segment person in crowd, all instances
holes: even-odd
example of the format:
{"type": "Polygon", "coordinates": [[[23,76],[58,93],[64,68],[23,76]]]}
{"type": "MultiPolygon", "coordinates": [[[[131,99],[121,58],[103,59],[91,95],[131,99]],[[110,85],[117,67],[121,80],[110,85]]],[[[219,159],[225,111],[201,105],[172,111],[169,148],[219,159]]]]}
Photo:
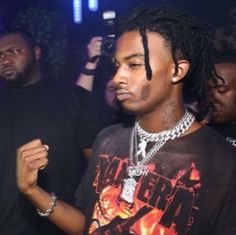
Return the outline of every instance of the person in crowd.
{"type": "Polygon", "coordinates": [[[121,122],[125,120],[128,116],[128,114],[125,115],[121,106],[120,102],[117,100],[115,90],[115,85],[111,78],[112,78],[113,67],[112,60],[108,55],[103,55],[102,48],[103,38],[99,36],[92,37],[92,38],[87,46],[88,60],[85,65],[77,79],[76,82],[77,85],[81,86],[91,92],[100,100],[100,104],[103,109],[104,117],[104,122],[109,125],[121,122]],[[104,71],[104,70],[108,71],[107,74],[101,72],[100,70],[104,71]]]}
{"type": "Polygon", "coordinates": [[[41,61],[41,49],[35,42],[34,38],[28,33],[23,30],[12,30],[0,34],[0,75],[3,82],[0,93],[0,170],[1,174],[0,181],[0,235],[37,235],[42,234],[47,235],[55,235],[64,234],[60,230],[37,215],[31,204],[19,191],[16,185],[15,162],[15,153],[17,148],[24,143],[35,138],[39,138],[46,142],[50,145],[50,165],[39,173],[38,183],[50,191],[55,191],[59,196],[63,200],[70,204],[74,204],[75,199],[74,192],[84,173],[87,164],[85,157],[89,157],[91,153],[91,148],[96,135],[102,128],[100,119],[99,110],[90,92],[73,84],[52,77],[49,73],[45,73],[41,61]]]}
{"type": "Polygon", "coordinates": [[[218,51],[214,56],[214,61],[216,74],[214,82],[210,80],[207,82],[208,94],[208,98],[209,106],[211,109],[210,126],[226,138],[227,141],[236,147],[236,49],[227,49],[229,50],[218,51]]]}
{"type": "Polygon", "coordinates": [[[21,146],[17,152],[17,185],[22,193],[43,215],[69,234],[153,234],[157,235],[178,234],[198,235],[223,234],[232,235],[236,233],[236,169],[235,148],[227,144],[223,138],[208,127],[196,121],[194,115],[185,109],[183,95],[187,93],[198,96],[202,94],[205,79],[213,79],[213,66],[210,59],[211,41],[207,33],[207,29],[197,20],[188,14],[179,10],[162,6],[143,6],[135,9],[123,23],[118,37],[114,59],[117,69],[113,79],[116,86],[117,98],[125,109],[136,114],[136,118],[132,125],[117,124],[107,128],[100,133],[96,139],[93,149],[93,154],[87,171],[76,193],[77,201],[74,208],[46,191],[38,184],[38,174],[50,161],[50,144],[40,139],[35,139],[21,146]]]}

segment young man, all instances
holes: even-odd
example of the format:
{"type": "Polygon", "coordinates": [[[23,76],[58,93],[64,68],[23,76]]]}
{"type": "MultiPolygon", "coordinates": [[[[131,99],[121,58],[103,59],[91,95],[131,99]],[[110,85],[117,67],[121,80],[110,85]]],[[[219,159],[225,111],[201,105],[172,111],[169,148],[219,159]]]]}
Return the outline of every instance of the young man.
{"type": "Polygon", "coordinates": [[[51,234],[58,235],[63,233],[50,223],[40,218],[32,209],[31,203],[24,198],[19,192],[16,185],[15,165],[15,152],[18,147],[32,139],[39,138],[50,144],[50,163],[48,168],[40,172],[39,177],[39,181],[47,190],[56,192],[62,199],[71,204],[75,201],[74,193],[80,181],[85,170],[86,162],[83,155],[89,156],[94,139],[100,128],[100,122],[97,110],[93,98],[90,93],[83,89],[53,77],[43,71],[41,65],[41,51],[40,47],[36,45],[33,38],[27,32],[19,31],[10,31],[0,35],[0,75],[3,79],[4,85],[1,89],[0,94],[0,170],[1,174],[0,181],[0,234],[5,235],[19,235],[28,234],[32,235],[45,234],[51,234]]]}
{"type": "Polygon", "coordinates": [[[113,80],[117,87],[117,96],[124,108],[137,114],[135,122],[132,126],[116,125],[108,128],[99,134],[93,149],[93,156],[86,174],[76,194],[78,199],[76,207],[72,207],[50,195],[37,184],[37,172],[48,163],[47,143],[38,139],[28,143],[18,149],[17,160],[18,166],[17,177],[17,183],[21,192],[46,216],[69,234],[143,234],[167,235],[172,234],[208,235],[213,234],[236,234],[236,224],[235,149],[227,145],[223,139],[208,128],[196,122],[194,116],[184,109],[183,90],[196,93],[203,85],[203,79],[211,74],[212,68],[209,56],[210,43],[205,30],[196,21],[186,14],[171,9],[151,6],[138,9],[133,12],[124,25],[118,40],[114,60],[117,66],[117,71],[113,80]]]}
{"type": "Polygon", "coordinates": [[[235,48],[230,50],[220,51],[215,55],[214,60],[215,68],[216,72],[221,78],[216,77],[216,81],[208,81],[207,85],[208,87],[208,94],[209,98],[208,100],[212,109],[210,122],[210,126],[226,138],[229,143],[236,147],[236,52],[235,48]]]}

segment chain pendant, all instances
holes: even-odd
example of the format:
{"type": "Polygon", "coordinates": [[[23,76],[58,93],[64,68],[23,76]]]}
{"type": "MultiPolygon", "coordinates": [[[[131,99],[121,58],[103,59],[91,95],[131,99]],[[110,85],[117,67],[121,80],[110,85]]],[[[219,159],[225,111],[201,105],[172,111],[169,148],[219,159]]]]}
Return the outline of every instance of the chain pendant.
{"type": "Polygon", "coordinates": [[[134,195],[137,184],[137,183],[134,178],[130,178],[132,177],[125,179],[124,180],[122,191],[120,197],[123,200],[131,204],[133,204],[134,200],[134,195]]]}
{"type": "Polygon", "coordinates": [[[128,173],[129,177],[137,177],[143,175],[147,175],[147,174],[149,170],[148,166],[138,163],[137,165],[132,165],[128,166],[128,173]]]}
{"type": "Polygon", "coordinates": [[[141,155],[144,159],[146,156],[146,150],[147,142],[144,140],[142,140],[138,145],[138,149],[137,154],[136,152],[137,158],[141,153],[141,155]]]}

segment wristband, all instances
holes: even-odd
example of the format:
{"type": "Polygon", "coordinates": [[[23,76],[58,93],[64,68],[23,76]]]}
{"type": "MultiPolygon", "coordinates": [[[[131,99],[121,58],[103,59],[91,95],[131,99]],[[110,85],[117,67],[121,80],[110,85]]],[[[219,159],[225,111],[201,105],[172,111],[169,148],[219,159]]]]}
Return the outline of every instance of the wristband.
{"type": "Polygon", "coordinates": [[[57,198],[55,194],[53,193],[50,194],[51,198],[50,206],[45,212],[45,213],[42,212],[38,209],[36,209],[37,212],[39,216],[43,217],[47,217],[51,215],[53,212],[54,207],[56,206],[56,202],[57,198]]]}
{"type": "Polygon", "coordinates": [[[93,69],[88,69],[84,67],[82,71],[82,74],[89,76],[91,76],[95,75],[96,69],[97,68],[93,69]]]}

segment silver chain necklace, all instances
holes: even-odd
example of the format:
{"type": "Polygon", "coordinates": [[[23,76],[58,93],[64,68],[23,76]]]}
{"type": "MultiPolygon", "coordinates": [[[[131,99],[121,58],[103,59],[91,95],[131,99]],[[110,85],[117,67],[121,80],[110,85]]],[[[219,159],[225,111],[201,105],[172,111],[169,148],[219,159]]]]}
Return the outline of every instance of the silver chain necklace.
{"type": "Polygon", "coordinates": [[[195,120],[195,116],[186,110],[185,114],[182,118],[174,127],[159,133],[149,133],[142,129],[138,122],[136,122],[134,127],[131,133],[130,144],[129,163],[127,168],[128,178],[124,179],[123,188],[121,193],[120,198],[129,203],[132,204],[136,187],[138,182],[133,177],[138,177],[142,175],[147,175],[149,169],[147,165],[155,156],[157,152],[161,149],[168,140],[172,140],[178,137],[187,131],[192,124],[195,120]],[[152,148],[146,154],[146,147],[148,142],[156,142],[152,148]],[[140,141],[137,149],[134,155],[134,145],[137,146],[137,136],[139,137],[140,141]],[[141,155],[143,160],[138,161],[138,156],[141,155]]]}

